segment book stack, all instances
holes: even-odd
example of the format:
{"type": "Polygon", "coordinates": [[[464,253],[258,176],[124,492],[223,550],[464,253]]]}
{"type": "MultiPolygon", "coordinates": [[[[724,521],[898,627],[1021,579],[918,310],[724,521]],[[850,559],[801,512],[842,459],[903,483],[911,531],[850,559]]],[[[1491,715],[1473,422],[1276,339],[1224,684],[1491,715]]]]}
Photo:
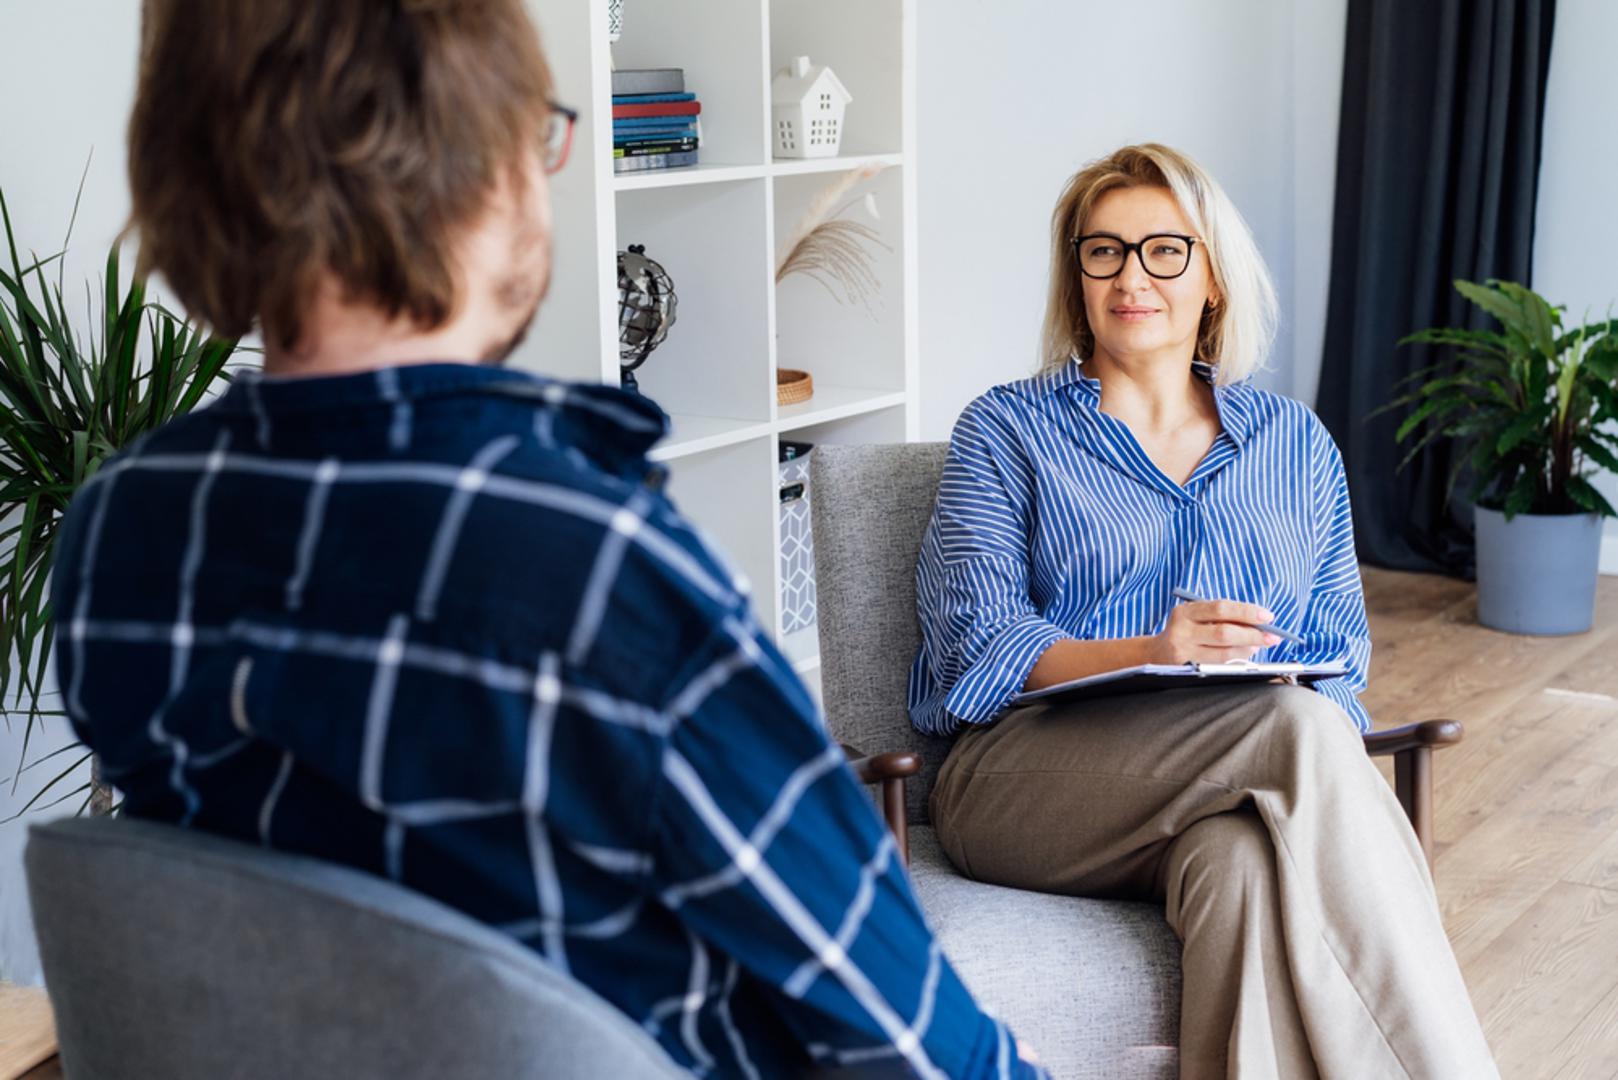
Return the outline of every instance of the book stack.
{"type": "Polygon", "coordinates": [[[701,107],[694,94],[686,93],[683,69],[623,69],[612,72],[613,159],[615,173],[621,173],[696,165],[701,138],[700,117],[701,107]]]}

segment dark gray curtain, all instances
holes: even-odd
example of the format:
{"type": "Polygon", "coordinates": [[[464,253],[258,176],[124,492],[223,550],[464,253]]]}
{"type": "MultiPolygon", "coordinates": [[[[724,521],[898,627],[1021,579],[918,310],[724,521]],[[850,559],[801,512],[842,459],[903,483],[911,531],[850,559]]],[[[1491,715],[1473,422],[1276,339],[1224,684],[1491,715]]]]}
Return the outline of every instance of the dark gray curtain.
{"type": "Polygon", "coordinates": [[[1397,394],[1395,383],[1417,369],[1449,358],[1430,347],[1396,347],[1401,336],[1429,325],[1488,325],[1453,289],[1452,280],[1499,278],[1529,284],[1535,205],[1554,0],[1349,0],[1340,127],[1328,316],[1317,410],[1344,454],[1355,514],[1358,552],[1363,562],[1403,569],[1471,574],[1472,544],[1466,521],[1445,496],[1455,450],[1439,441],[1399,473],[1395,469],[1404,452],[1393,440],[1402,412],[1366,417],[1397,394]]]}

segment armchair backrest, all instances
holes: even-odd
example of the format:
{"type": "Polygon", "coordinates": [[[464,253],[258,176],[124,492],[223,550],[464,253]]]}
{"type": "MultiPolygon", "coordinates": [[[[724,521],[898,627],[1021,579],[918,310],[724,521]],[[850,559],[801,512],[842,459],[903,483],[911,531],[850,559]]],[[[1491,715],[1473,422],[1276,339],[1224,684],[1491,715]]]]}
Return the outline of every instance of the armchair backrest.
{"type": "Polygon", "coordinates": [[[535,1075],[576,1080],[605,1076],[684,1077],[646,1032],[596,995],[513,940],[436,901],[357,870],[162,824],[105,818],[62,821],[32,828],[25,856],[30,897],[67,1076],[144,1076],[186,1080],[220,1077],[364,1076],[488,1078],[535,1075]]]}
{"type": "Polygon", "coordinates": [[[912,727],[907,710],[907,680],[920,643],[916,612],[915,569],[921,542],[931,515],[947,449],[944,442],[863,446],[818,445],[812,454],[810,478],[823,701],[832,737],[869,753],[911,749],[922,757],[923,772],[908,785],[907,814],[910,823],[926,823],[928,796],[951,741],[921,734],[912,727]]]}

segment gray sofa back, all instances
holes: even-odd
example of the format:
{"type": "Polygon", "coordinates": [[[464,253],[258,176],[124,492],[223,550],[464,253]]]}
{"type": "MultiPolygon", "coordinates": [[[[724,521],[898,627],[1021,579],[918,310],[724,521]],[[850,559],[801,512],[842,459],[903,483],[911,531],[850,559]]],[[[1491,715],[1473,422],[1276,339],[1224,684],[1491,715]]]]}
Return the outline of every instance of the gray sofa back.
{"type": "Polygon", "coordinates": [[[235,1077],[553,1078],[583,1080],[609,1076],[685,1077],[647,1034],[595,994],[508,938],[435,901],[362,872],[164,825],[130,820],[80,819],[33,827],[25,856],[31,901],[66,1074],[87,1078],[162,1077],[171,1080],[235,1077]]]}
{"type": "Polygon", "coordinates": [[[950,748],[950,740],[922,735],[911,726],[906,707],[908,675],[921,641],[916,616],[915,569],[923,535],[930,519],[948,445],[944,442],[862,446],[818,445],[811,458],[812,513],[823,702],[832,737],[869,753],[903,750],[917,751],[923,762],[922,774],[907,785],[907,817],[913,825],[927,822],[927,800],[938,770],[950,748]]]}

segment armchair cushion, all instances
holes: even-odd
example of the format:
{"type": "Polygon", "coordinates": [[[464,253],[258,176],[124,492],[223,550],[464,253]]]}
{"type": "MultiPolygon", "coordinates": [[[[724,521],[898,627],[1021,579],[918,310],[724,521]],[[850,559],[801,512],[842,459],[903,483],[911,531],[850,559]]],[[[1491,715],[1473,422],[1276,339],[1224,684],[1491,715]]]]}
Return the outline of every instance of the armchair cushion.
{"type": "Polygon", "coordinates": [[[910,829],[911,873],[917,895],[942,946],[963,980],[987,1009],[1005,1021],[1036,1050],[1054,1076],[1103,1080],[1170,1080],[1177,1075],[1181,944],[1166,922],[1161,905],[1049,895],[979,883],[961,876],[945,857],[931,827],[915,826],[910,829]]]}

